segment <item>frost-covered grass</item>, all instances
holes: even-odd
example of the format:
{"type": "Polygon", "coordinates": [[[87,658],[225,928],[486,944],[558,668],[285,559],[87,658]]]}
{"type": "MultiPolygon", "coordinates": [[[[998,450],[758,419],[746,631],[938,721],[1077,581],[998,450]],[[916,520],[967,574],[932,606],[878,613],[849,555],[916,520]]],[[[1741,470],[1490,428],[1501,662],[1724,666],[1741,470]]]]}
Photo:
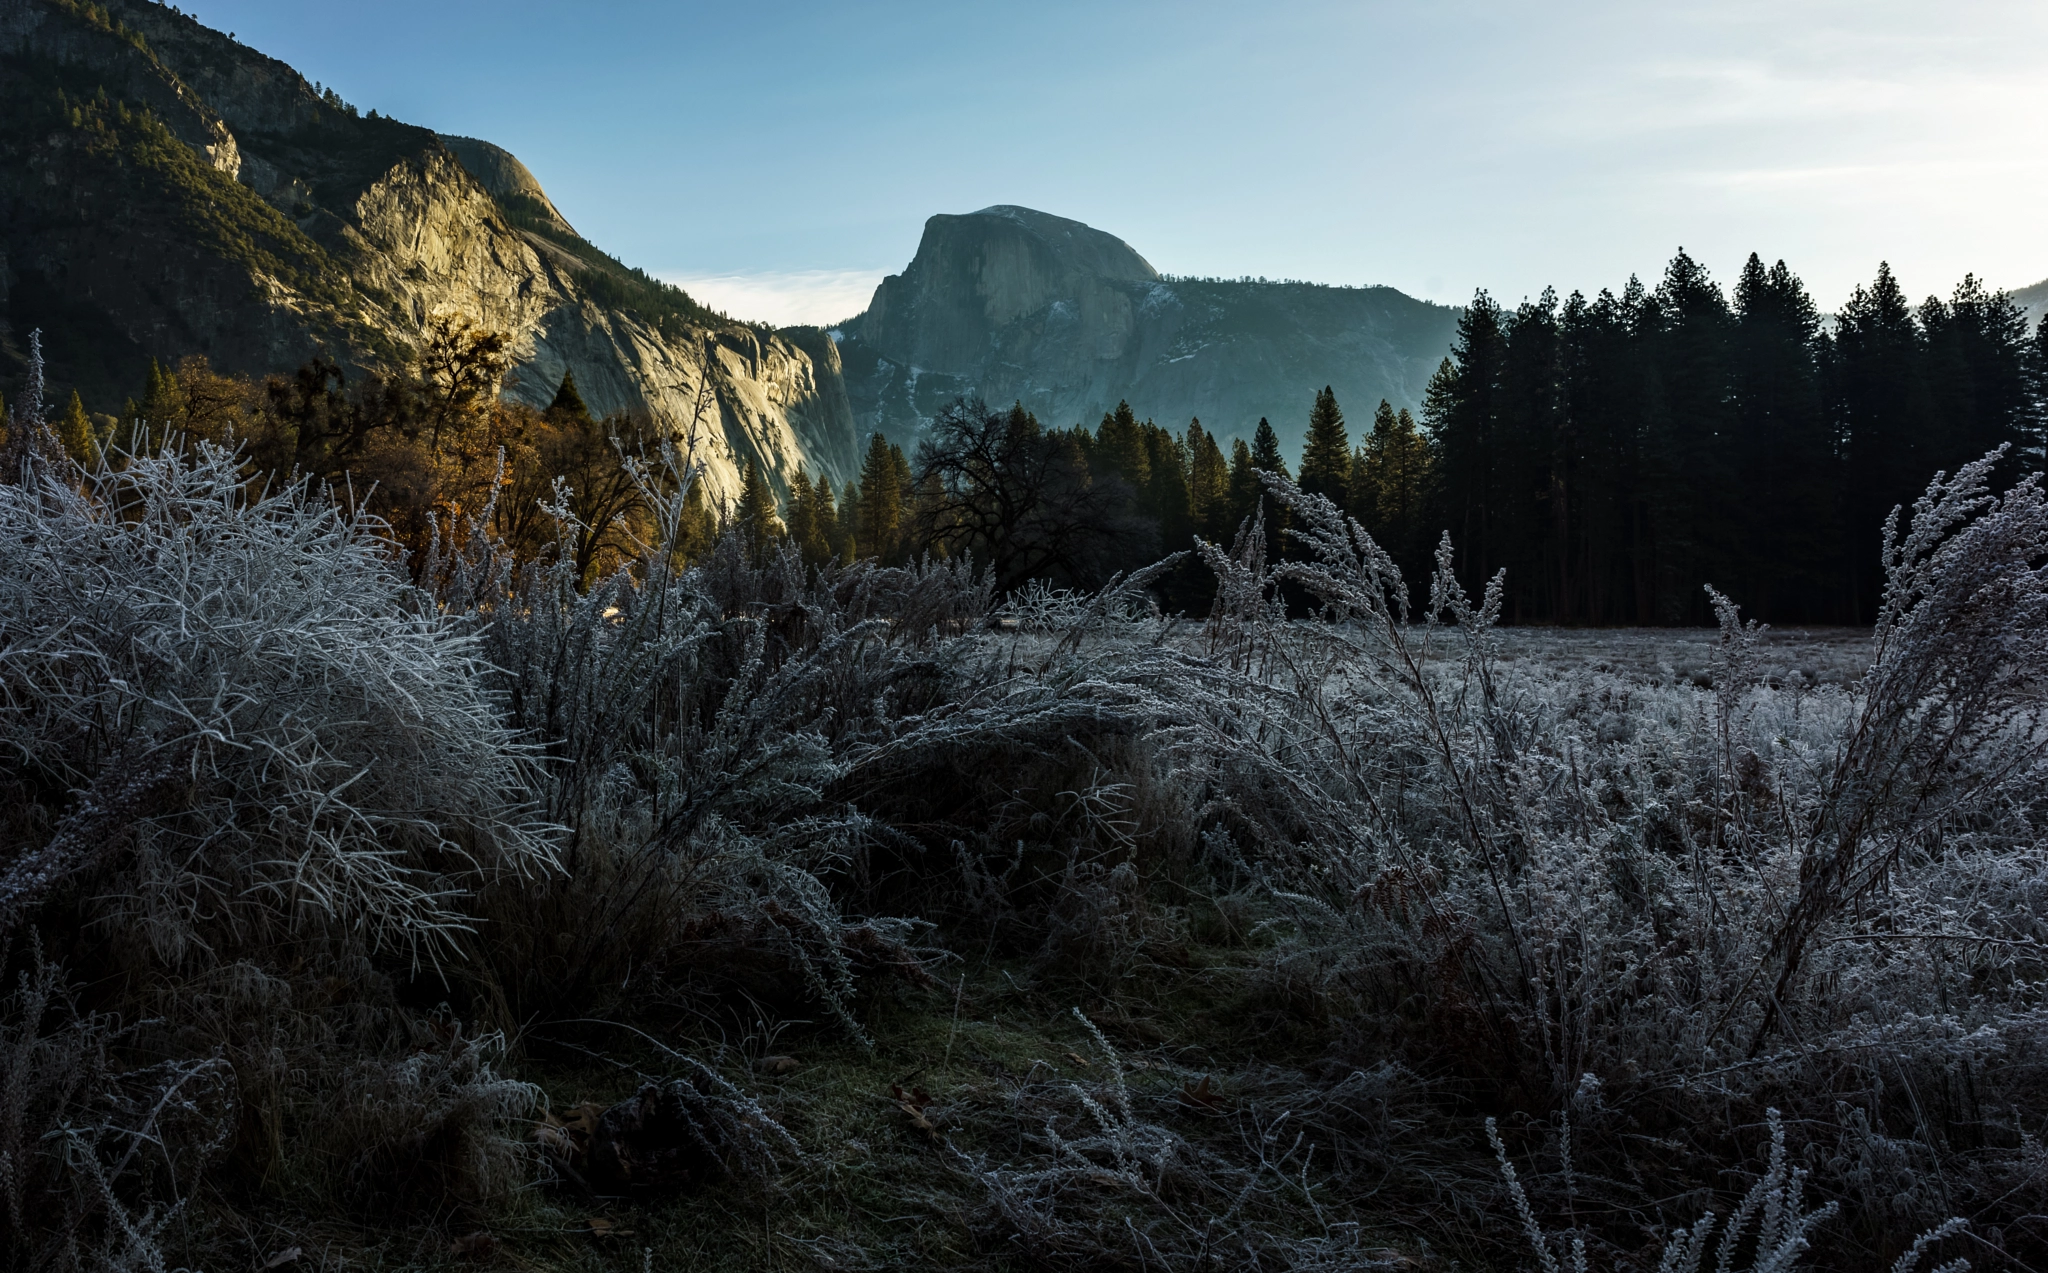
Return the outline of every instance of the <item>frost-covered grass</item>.
{"type": "MultiPolygon", "coordinates": [[[[1685,685],[1712,688],[1721,637],[1715,629],[1654,628],[1590,629],[1523,627],[1502,629],[1498,658],[1505,665],[1528,663],[1547,673],[1564,674],[1576,671],[1607,675],[1645,686],[1685,685]]],[[[1867,628],[1827,627],[1771,628],[1762,636],[1758,655],[1765,678],[1777,686],[1796,676],[1803,685],[1852,686],[1868,668],[1872,654],[1872,631],[1867,628]]]]}
{"type": "Polygon", "coordinates": [[[201,448],[78,470],[33,457],[0,499],[0,729],[8,797],[0,886],[17,989],[0,1021],[8,1253],[44,1267],[262,1266],[294,1244],[305,1261],[416,1267],[480,1257],[531,1266],[1308,1269],[1511,1267],[1530,1259],[1608,1268],[1690,1267],[1709,1252],[1729,1268],[1864,1268],[1969,1257],[1977,1268],[2041,1266],[2048,869],[2040,848],[2048,512],[2031,482],[1993,497],[1979,465],[1938,483],[1894,536],[1885,614],[1874,632],[1759,633],[1725,601],[1718,632],[1502,631],[1441,560],[1426,611],[1404,612],[1384,553],[1330,506],[1278,482],[1305,550],[1287,563],[1205,546],[1221,597],[1205,621],[1158,617],[1144,572],[1091,596],[1032,591],[1003,601],[960,565],[805,567],[792,552],[755,561],[735,536],[697,564],[671,556],[691,475],[679,456],[646,486],[664,533],[623,573],[584,589],[564,506],[558,557],[518,563],[474,527],[453,527],[411,571],[312,493],[253,494],[231,456],[201,448]],[[676,1197],[597,1197],[531,1120],[679,1077],[701,1096],[703,1149],[731,1170],[676,1197]],[[1283,585],[1323,603],[1316,619],[1286,618],[1283,585]]]}

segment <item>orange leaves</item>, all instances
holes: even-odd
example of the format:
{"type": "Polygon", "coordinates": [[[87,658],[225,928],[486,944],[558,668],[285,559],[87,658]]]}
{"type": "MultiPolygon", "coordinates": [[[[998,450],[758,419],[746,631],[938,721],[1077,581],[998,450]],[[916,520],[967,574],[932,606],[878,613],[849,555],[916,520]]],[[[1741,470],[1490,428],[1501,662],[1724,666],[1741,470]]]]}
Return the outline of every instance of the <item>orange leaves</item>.
{"type": "Polygon", "coordinates": [[[922,1088],[913,1088],[907,1091],[899,1085],[891,1083],[890,1097],[908,1120],[911,1127],[936,1144],[939,1138],[937,1124],[927,1113],[933,1103],[933,1098],[922,1088]]]}

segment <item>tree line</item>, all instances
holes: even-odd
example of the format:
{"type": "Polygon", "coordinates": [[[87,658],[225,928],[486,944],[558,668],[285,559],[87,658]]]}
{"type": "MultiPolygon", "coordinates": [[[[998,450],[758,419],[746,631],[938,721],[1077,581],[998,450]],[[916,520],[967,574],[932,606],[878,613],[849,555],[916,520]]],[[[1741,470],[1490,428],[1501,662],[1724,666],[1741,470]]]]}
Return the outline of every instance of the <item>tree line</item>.
{"type": "MultiPolygon", "coordinates": [[[[719,504],[694,491],[682,542],[700,554],[729,531],[759,560],[789,545],[812,567],[862,558],[971,557],[1006,592],[1033,582],[1085,589],[1203,539],[1229,546],[1256,526],[1269,558],[1295,551],[1261,474],[1283,475],[1340,505],[1389,551],[1411,582],[1427,578],[1438,537],[1448,531],[1468,590],[1507,570],[1507,621],[1607,625],[1706,623],[1708,583],[1767,621],[1869,623],[1879,600],[1881,526],[1894,505],[1909,504],[1930,477],[2004,445],[2004,477],[2041,466],[2048,411],[2048,323],[2035,332],[2009,297],[1967,277],[1948,299],[1911,304],[1886,266],[1827,322],[1793,272],[1751,254],[1729,296],[1682,250],[1655,287],[1543,296],[1509,309],[1478,293],[1416,416],[1383,400],[1355,439],[1331,389],[1314,394],[1303,451],[1291,469],[1266,419],[1245,439],[1151,422],[1121,402],[1094,426],[1048,427],[1025,409],[960,400],[938,415],[911,450],[872,434],[857,476],[840,488],[799,468],[783,496],[750,458],[736,499],[719,504]]],[[[479,518],[519,556],[558,551],[566,527],[586,579],[627,562],[650,529],[643,487],[662,439],[644,416],[593,417],[569,377],[544,411],[500,399],[508,339],[456,319],[436,319],[406,373],[347,382],[322,360],[261,382],[214,374],[201,358],[157,368],[121,417],[154,438],[234,437],[255,473],[295,473],[368,505],[415,557],[453,528],[479,518]]],[[[52,421],[66,448],[86,459],[111,442],[112,417],[88,417],[74,392],[52,421]]],[[[1158,583],[1165,606],[1199,613],[1209,602],[1207,578],[1190,563],[1158,583]]]]}
{"type": "MultiPolygon", "coordinates": [[[[875,438],[858,492],[890,491],[887,523],[842,516],[844,543],[881,554],[972,553],[1008,588],[1032,578],[1083,587],[1203,536],[1227,545],[1261,502],[1260,470],[1290,476],[1355,516],[1415,581],[1427,577],[1438,536],[1449,531],[1468,590],[1506,569],[1508,621],[1605,625],[1711,623],[1704,585],[1713,584],[1758,617],[1777,622],[1870,623],[1880,599],[1882,528],[1893,507],[1909,505],[1930,478],[2004,446],[2001,481],[2041,466],[2048,413],[2048,323],[2035,332],[2010,297],[1968,276],[1949,298],[1910,303],[1887,265],[1826,321],[1796,274],[1751,254],[1729,295],[1683,250],[1653,289],[1632,278],[1621,293],[1543,295],[1509,310],[1481,291],[1462,316],[1453,348],[1429,384],[1420,420],[1382,401],[1355,446],[1332,391],[1316,394],[1297,471],[1291,475],[1267,421],[1228,447],[1197,420],[1178,434],[1117,406],[1095,428],[1047,429],[1019,406],[1005,412],[962,401],[937,418],[914,458],[875,438]]],[[[1165,586],[1170,605],[1206,605],[1200,585],[1174,576],[1165,586]]],[[[1265,517],[1269,556],[1292,553],[1282,519],[1265,517]]]]}
{"type": "MultiPolygon", "coordinates": [[[[829,482],[799,471],[779,519],[765,480],[750,466],[734,518],[758,547],[787,536],[813,564],[873,555],[888,564],[922,556],[969,558],[990,570],[1000,591],[1039,581],[1055,587],[1085,588],[1189,546],[1195,536],[1230,544],[1266,500],[1260,471],[1291,475],[1273,427],[1261,418],[1250,440],[1221,438],[1195,419],[1180,431],[1138,418],[1126,401],[1105,413],[1097,427],[1049,428],[1019,404],[1003,410],[963,399],[940,412],[912,453],[879,434],[872,434],[859,475],[835,497],[829,482]]],[[[1327,388],[1317,395],[1301,478],[1310,488],[1337,496],[1390,544],[1422,544],[1434,456],[1412,413],[1382,402],[1362,446],[1352,449],[1336,397],[1327,388]]],[[[1199,607],[1208,599],[1192,568],[1163,584],[1169,604],[1199,607]]],[[[1277,519],[1268,530],[1270,552],[1286,550],[1277,519]]]]}
{"type": "Polygon", "coordinates": [[[1879,601],[1881,530],[1892,507],[1910,504],[1931,477],[2006,445],[2005,478],[2040,466],[2044,400],[2048,400],[2048,328],[2033,333],[2012,299],[1968,276],[1950,297],[1912,305],[1887,266],[1826,324],[1801,282],[1782,261],[1768,268],[1752,253],[1729,296],[1682,250],[1652,290],[1632,278],[1621,294],[1543,296],[1507,310],[1482,292],[1461,318],[1453,351],[1429,386],[1425,415],[1439,470],[1435,520],[1453,532],[1468,587],[1505,567],[1511,620],[1592,624],[1673,624],[1711,621],[1702,585],[1712,583],[1758,617],[1781,622],[1871,623],[1879,601]]]}
{"type": "MultiPolygon", "coordinates": [[[[661,453],[663,433],[644,413],[593,414],[568,375],[546,408],[536,409],[500,396],[511,361],[507,335],[451,315],[432,319],[409,365],[386,373],[349,376],[334,362],[318,357],[290,373],[257,378],[215,371],[203,356],[189,356],[168,367],[151,360],[139,396],[129,398],[119,415],[89,414],[75,389],[47,417],[54,439],[71,457],[87,465],[206,441],[236,447],[253,488],[295,480],[326,491],[338,502],[381,519],[388,539],[416,565],[427,560],[436,542],[481,528],[520,560],[566,551],[582,578],[590,581],[637,558],[656,533],[648,495],[674,478],[662,464],[643,462],[661,453]]],[[[720,532],[720,512],[700,491],[692,492],[679,539],[694,553],[707,551],[720,532]]],[[[8,465],[28,439],[15,427],[0,430],[0,464],[8,465]]]]}

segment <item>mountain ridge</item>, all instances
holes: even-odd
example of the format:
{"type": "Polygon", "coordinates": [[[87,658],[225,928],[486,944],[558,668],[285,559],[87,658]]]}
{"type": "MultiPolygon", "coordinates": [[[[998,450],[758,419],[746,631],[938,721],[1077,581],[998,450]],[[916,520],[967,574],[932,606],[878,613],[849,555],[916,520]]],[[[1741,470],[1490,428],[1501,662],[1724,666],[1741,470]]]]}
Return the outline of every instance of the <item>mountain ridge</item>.
{"type": "Polygon", "coordinates": [[[855,476],[868,432],[912,444],[921,426],[956,396],[1023,402],[1052,423],[1090,423],[1119,400],[1172,425],[1198,415],[1220,434],[1246,436],[1263,416],[1294,446],[1316,389],[1328,383],[1361,421],[1380,398],[1414,407],[1449,344],[1458,311],[1383,289],[1167,277],[1124,240],[1078,221],[1011,203],[929,218],[912,261],[878,285],[866,311],[833,331],[731,320],[602,252],[577,233],[527,166],[502,146],[357,111],[286,65],[153,0],[0,0],[0,103],[25,124],[0,144],[0,371],[20,372],[29,328],[43,327],[57,389],[79,388],[104,409],[133,393],[148,360],[203,354],[221,369],[263,376],[326,355],[359,373],[400,368],[434,315],[453,310],[513,337],[507,397],[541,407],[569,371],[595,411],[644,411],[698,451],[714,496],[733,498],[749,458],[785,493],[800,466],[842,487],[855,476]]]}
{"type": "Polygon", "coordinates": [[[433,315],[452,310],[511,335],[515,361],[506,396],[544,406],[569,370],[593,409],[644,411],[696,449],[715,497],[736,497],[741,466],[754,458],[783,490],[800,466],[844,482],[857,456],[850,408],[829,341],[729,320],[597,250],[572,229],[522,163],[501,148],[356,111],[289,68],[166,6],[143,0],[0,0],[0,104],[16,127],[0,140],[0,363],[19,373],[28,329],[44,328],[56,388],[79,387],[108,404],[135,390],[147,360],[203,353],[220,369],[265,375],[326,355],[361,373],[401,367],[433,315]]]}
{"type": "Polygon", "coordinates": [[[1258,418],[1270,418],[1285,445],[1298,445],[1316,389],[1330,384],[1361,420],[1381,398],[1413,409],[1450,345],[1459,309],[1411,298],[1390,287],[1345,288],[1303,283],[1168,278],[1121,239],[1083,223],[1015,205],[996,205],[974,212],[930,217],[912,262],[880,283],[867,310],[837,327],[856,426],[906,441],[955,396],[1021,403],[1053,424],[1086,423],[1124,399],[1140,414],[1173,424],[1198,416],[1219,433],[1249,437],[1258,418]]]}
{"type": "Polygon", "coordinates": [[[2039,282],[2010,291],[2009,295],[2027,317],[2030,323],[2038,324],[2048,316],[2048,278],[2039,282]]]}

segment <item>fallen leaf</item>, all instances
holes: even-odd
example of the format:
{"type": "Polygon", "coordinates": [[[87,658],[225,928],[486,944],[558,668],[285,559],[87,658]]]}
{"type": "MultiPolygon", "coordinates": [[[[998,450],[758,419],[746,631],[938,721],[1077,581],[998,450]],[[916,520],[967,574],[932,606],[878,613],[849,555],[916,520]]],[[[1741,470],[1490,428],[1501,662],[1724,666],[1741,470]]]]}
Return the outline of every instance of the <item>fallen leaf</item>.
{"type": "Polygon", "coordinates": [[[930,1094],[920,1087],[907,1092],[899,1085],[891,1083],[891,1098],[902,1105],[911,1106],[920,1111],[932,1104],[933,1099],[930,1094]]]}
{"type": "Polygon", "coordinates": [[[1210,1077],[1205,1074],[1198,1083],[1185,1082],[1180,1095],[1183,1102],[1194,1107],[1214,1112],[1222,1110],[1226,1103],[1223,1097],[1213,1089],[1210,1077]]]}
{"type": "Polygon", "coordinates": [[[490,1232],[480,1230],[456,1239],[451,1245],[451,1255],[457,1258],[486,1256],[493,1252],[498,1242],[490,1232]]]}
{"type": "Polygon", "coordinates": [[[632,1229],[620,1227],[613,1219],[601,1216],[593,1216],[585,1219],[591,1235],[600,1239],[629,1237],[634,1236],[632,1229]]]}
{"type": "Polygon", "coordinates": [[[783,1076],[794,1072],[800,1068],[800,1062],[794,1057],[783,1055],[763,1057],[756,1064],[756,1069],[769,1076],[783,1076]]]}
{"type": "Polygon", "coordinates": [[[936,1129],[933,1123],[923,1115],[919,1108],[906,1100],[897,1106],[906,1114],[913,1128],[936,1140],[936,1129]]]}
{"type": "Polygon", "coordinates": [[[298,1261],[303,1255],[302,1247],[292,1246],[272,1254],[266,1261],[259,1266],[261,1273],[267,1273],[284,1265],[298,1261]]]}
{"type": "Polygon", "coordinates": [[[1064,1058],[1068,1064],[1081,1068],[1091,1068],[1090,1061],[1071,1050],[1064,1054],[1064,1058]]]}
{"type": "Polygon", "coordinates": [[[575,1135],[582,1139],[587,1139],[595,1130],[599,1119],[606,1107],[598,1103],[586,1101],[571,1108],[561,1121],[575,1135]]]}

